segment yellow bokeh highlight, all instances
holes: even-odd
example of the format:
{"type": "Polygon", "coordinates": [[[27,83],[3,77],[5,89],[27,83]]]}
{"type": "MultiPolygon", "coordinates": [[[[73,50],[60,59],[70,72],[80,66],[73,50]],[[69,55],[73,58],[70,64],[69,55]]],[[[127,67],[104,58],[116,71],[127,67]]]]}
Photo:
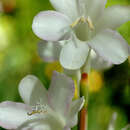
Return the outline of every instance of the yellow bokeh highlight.
{"type": "Polygon", "coordinates": [[[46,67],[45,68],[45,75],[50,79],[52,77],[53,71],[62,72],[63,72],[63,69],[59,62],[55,62],[51,63],[48,63],[46,67]]]}
{"type": "Polygon", "coordinates": [[[99,91],[102,87],[103,85],[103,81],[102,74],[101,73],[94,70],[93,70],[89,73],[88,78],[88,84],[89,88],[88,86],[90,92],[95,92],[99,91]]]}

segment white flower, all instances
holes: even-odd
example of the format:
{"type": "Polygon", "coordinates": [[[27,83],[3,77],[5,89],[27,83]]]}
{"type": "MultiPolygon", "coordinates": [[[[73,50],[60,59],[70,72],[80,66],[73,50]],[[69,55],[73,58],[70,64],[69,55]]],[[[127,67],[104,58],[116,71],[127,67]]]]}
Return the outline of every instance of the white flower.
{"type": "Polygon", "coordinates": [[[85,62],[89,52],[90,47],[92,49],[100,56],[105,60],[112,64],[119,64],[125,61],[128,57],[128,46],[126,42],[118,32],[114,31],[116,29],[121,25],[126,22],[130,20],[130,7],[122,6],[112,6],[105,9],[106,0],[78,0],[80,1],[74,0],[50,0],[50,1],[57,11],[43,11],[38,14],[34,19],[32,27],[35,34],[39,37],[44,40],[53,42],[54,46],[56,41],[61,41],[65,44],[62,48],[60,55],[60,62],[64,68],[69,69],[77,69],[81,67],[85,62]]]}
{"type": "Polygon", "coordinates": [[[20,95],[25,103],[25,104],[21,103],[9,102],[11,101],[2,102],[0,105],[0,126],[7,129],[30,130],[70,130],[77,122],[77,116],[78,112],[82,107],[84,103],[84,98],[81,98],[72,102],[72,99],[74,95],[74,84],[72,80],[64,75],[65,74],[60,74],[56,72],[54,72],[51,84],[49,89],[48,92],[42,84],[35,76],[31,75],[26,76],[20,83],[19,87],[19,91],[20,95]]]}
{"type": "Polygon", "coordinates": [[[108,130],[114,130],[115,128],[115,123],[117,119],[117,112],[114,112],[112,115],[112,119],[110,121],[108,128],[108,130]]]}
{"type": "Polygon", "coordinates": [[[129,130],[130,128],[130,124],[129,124],[125,126],[125,128],[120,129],[122,130],[129,130]]]}
{"type": "MultiPolygon", "coordinates": [[[[60,57],[60,55],[62,48],[64,45],[64,43],[62,42],[54,42],[56,43],[52,42],[40,41],[38,44],[38,50],[39,56],[44,60],[42,61],[50,62],[59,61],[60,57]]],[[[94,50],[91,50],[91,55],[89,56],[91,56],[90,60],[91,68],[98,70],[102,70],[110,68],[112,65],[112,63],[103,59],[102,57],[96,54],[94,50]]],[[[73,51],[75,51],[76,55],[75,53],[76,58],[72,57],[74,53],[72,53],[69,57],[70,59],[66,65],[66,66],[72,64],[70,65],[76,68],[75,63],[74,66],[73,65],[74,62],[76,62],[83,65],[86,60],[86,58],[85,58],[87,55],[88,51],[85,50],[85,48],[82,50],[82,47],[81,50],[83,53],[83,55],[79,55],[77,51],[76,52],[77,48],[74,48],[73,51]],[[84,50],[84,53],[83,51],[84,50]],[[74,60],[76,61],[73,61],[74,60]]],[[[73,67],[72,69],[70,70],[74,69],[73,67]]],[[[70,49],[72,49],[71,47],[70,49]]],[[[76,65],[78,65],[77,63],[76,65]]]]}

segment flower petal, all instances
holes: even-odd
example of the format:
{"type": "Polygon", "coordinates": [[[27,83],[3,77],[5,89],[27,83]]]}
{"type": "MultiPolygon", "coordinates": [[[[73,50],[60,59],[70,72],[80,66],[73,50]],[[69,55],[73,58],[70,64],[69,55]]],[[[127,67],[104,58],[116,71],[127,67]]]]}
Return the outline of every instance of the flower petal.
{"type": "Polygon", "coordinates": [[[38,45],[38,51],[39,55],[44,61],[49,62],[58,61],[59,59],[59,57],[62,45],[58,42],[54,43],[53,42],[41,41],[38,45]]]}
{"type": "Polygon", "coordinates": [[[107,29],[108,30],[105,30],[101,32],[94,37],[94,39],[93,39],[88,43],[90,47],[95,50],[98,54],[104,58],[104,60],[106,60],[114,64],[120,64],[124,62],[128,57],[128,44],[126,42],[118,32],[107,29]]]}
{"type": "Polygon", "coordinates": [[[72,130],[70,128],[66,126],[64,129],[65,130],[72,130]]]}
{"type": "Polygon", "coordinates": [[[11,129],[15,129],[19,126],[25,121],[29,119],[29,115],[28,117],[27,112],[29,112],[31,108],[30,107],[26,105],[21,103],[18,103],[7,101],[5,102],[0,103],[0,126],[4,127],[2,128],[11,129]]]}
{"type": "Polygon", "coordinates": [[[130,7],[126,6],[113,6],[106,8],[103,15],[97,23],[97,29],[99,30],[108,28],[115,29],[119,27],[124,23],[128,21],[130,21],[130,7]]]}
{"type": "Polygon", "coordinates": [[[80,83],[81,77],[81,70],[80,69],[74,70],[72,70],[64,69],[64,74],[72,78],[73,80],[74,78],[77,82],[78,88],[80,83]]]}
{"type": "Polygon", "coordinates": [[[91,50],[91,68],[95,69],[96,70],[101,70],[110,69],[108,68],[112,67],[113,64],[112,63],[105,60],[100,56],[97,54],[96,53],[94,50],[91,50]]]}
{"type": "Polygon", "coordinates": [[[107,2],[107,0],[85,0],[87,4],[86,5],[87,10],[86,11],[87,15],[91,17],[93,21],[93,22],[98,21],[96,20],[100,17],[98,16],[101,16],[105,8],[105,6],[107,2]]]}
{"type": "Polygon", "coordinates": [[[55,72],[54,71],[53,76],[49,90],[48,95],[49,93],[50,100],[49,98],[50,102],[48,103],[50,103],[52,108],[57,112],[60,113],[63,117],[64,119],[65,117],[67,112],[68,112],[70,105],[72,101],[72,99],[74,95],[74,83],[72,79],[63,74],[57,73],[59,72],[55,72]]]}
{"type": "Polygon", "coordinates": [[[61,51],[60,56],[60,62],[62,66],[66,69],[68,69],[73,70],[78,69],[83,66],[83,65],[85,62],[88,55],[89,49],[88,45],[85,43],[78,40],[77,41],[71,40],[70,39],[66,45],[65,44],[61,51]]]}
{"type": "Polygon", "coordinates": [[[68,17],[58,12],[54,11],[43,11],[41,12],[37,15],[35,17],[33,21],[32,28],[35,34],[40,38],[44,40],[51,41],[55,41],[60,40],[65,37],[65,35],[67,32],[69,28],[68,28],[71,23],[68,17]]]}
{"type": "Polygon", "coordinates": [[[75,126],[77,124],[78,118],[78,113],[82,108],[84,104],[85,100],[84,101],[84,97],[81,98],[76,100],[72,102],[69,115],[68,116],[68,120],[66,121],[68,121],[67,125],[71,127],[75,126]]]}
{"type": "Polygon", "coordinates": [[[21,81],[19,85],[19,92],[23,100],[26,104],[35,105],[36,105],[36,103],[40,101],[41,102],[45,104],[47,103],[47,91],[38,78],[32,75],[29,75],[27,76],[21,80],[21,81]]]}
{"type": "Polygon", "coordinates": [[[77,4],[77,0],[50,0],[51,3],[56,10],[68,16],[73,20],[77,20],[75,19],[79,17],[78,16],[79,12],[77,11],[79,11],[78,8],[77,4]]]}
{"type": "Polygon", "coordinates": [[[57,117],[56,115],[56,117],[48,113],[46,114],[40,115],[36,118],[34,118],[23,123],[18,129],[19,130],[55,130],[53,129],[59,130],[63,129],[64,125],[63,127],[60,121],[57,117]]]}

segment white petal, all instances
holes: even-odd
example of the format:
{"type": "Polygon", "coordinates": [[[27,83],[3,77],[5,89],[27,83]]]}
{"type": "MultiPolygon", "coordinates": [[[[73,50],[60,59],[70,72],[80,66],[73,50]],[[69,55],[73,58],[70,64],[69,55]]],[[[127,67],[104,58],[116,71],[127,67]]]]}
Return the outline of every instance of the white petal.
{"type": "Polygon", "coordinates": [[[54,72],[53,75],[51,83],[49,90],[49,91],[48,95],[49,93],[51,107],[57,112],[61,114],[63,117],[64,119],[65,117],[67,112],[68,112],[70,105],[72,101],[72,99],[74,95],[74,83],[71,78],[70,78],[63,74],[57,73],[59,72],[54,72]]]}
{"type": "Polygon", "coordinates": [[[47,101],[47,92],[45,88],[42,84],[38,78],[32,75],[29,75],[27,76],[21,80],[20,84],[19,85],[19,92],[23,100],[26,104],[29,104],[34,105],[39,102],[39,101],[45,103],[46,105],[47,101]]]}
{"type": "Polygon", "coordinates": [[[76,125],[78,120],[78,113],[82,108],[84,104],[85,101],[83,96],[82,98],[76,100],[72,102],[69,115],[68,116],[68,121],[67,119],[68,123],[67,125],[71,127],[72,127],[76,125]]]}
{"type": "Polygon", "coordinates": [[[128,21],[130,21],[130,5],[129,7],[127,6],[112,6],[107,8],[106,8],[103,15],[97,23],[97,29],[99,30],[107,28],[115,29],[119,27],[124,23],[128,21]]]}
{"type": "Polygon", "coordinates": [[[80,69],[76,70],[72,70],[64,69],[64,74],[75,79],[77,82],[78,88],[80,83],[81,77],[81,70],[80,69]]]}
{"type": "MultiPolygon", "coordinates": [[[[54,130],[50,128],[50,125],[46,124],[43,125],[42,123],[37,125],[36,125],[32,127],[32,130],[54,130]]],[[[29,128],[29,130],[30,130],[30,129],[29,128]]]]}
{"type": "Polygon", "coordinates": [[[72,129],[66,126],[64,129],[65,130],[70,130],[72,129]]]}
{"type": "Polygon", "coordinates": [[[21,103],[18,103],[7,101],[5,102],[0,103],[0,126],[4,127],[2,128],[11,129],[15,129],[19,126],[24,122],[29,119],[29,115],[28,117],[27,112],[31,111],[30,110],[30,107],[26,105],[21,103]]]}
{"type": "Polygon", "coordinates": [[[90,19],[91,17],[94,23],[96,19],[97,22],[97,20],[102,14],[105,8],[105,7],[107,0],[86,0],[86,4],[87,2],[86,6],[87,10],[86,11],[88,12],[86,12],[89,17],[90,15],[90,19]]]}
{"type": "Polygon", "coordinates": [[[72,20],[76,20],[76,18],[78,18],[79,11],[78,13],[79,10],[78,9],[77,0],[50,0],[50,1],[55,9],[58,11],[63,13],[70,17],[72,20]]]}
{"type": "Polygon", "coordinates": [[[99,56],[101,56],[106,60],[114,64],[120,64],[124,62],[128,57],[128,44],[126,42],[118,32],[107,29],[108,30],[105,30],[96,35],[88,44],[89,44],[91,48],[95,50],[95,52],[99,54],[99,56]]]}
{"type": "Polygon", "coordinates": [[[94,50],[91,50],[91,68],[95,69],[96,70],[101,70],[110,69],[108,68],[112,67],[113,64],[110,62],[105,60],[100,56],[97,54],[96,53],[94,50]]]}
{"type": "Polygon", "coordinates": [[[56,43],[44,41],[41,41],[38,45],[38,52],[40,56],[44,61],[49,62],[58,61],[59,59],[59,57],[62,45],[61,47],[60,43],[56,42],[56,43]]]}
{"type": "Polygon", "coordinates": [[[64,126],[63,127],[60,121],[57,117],[58,116],[54,116],[48,113],[47,114],[45,113],[42,115],[36,117],[38,118],[34,118],[23,123],[18,129],[19,130],[56,130],[54,129],[58,130],[62,130],[64,126]]]}
{"type": "Polygon", "coordinates": [[[34,20],[33,21],[32,28],[35,34],[40,38],[44,40],[51,41],[55,41],[63,39],[65,37],[66,31],[68,31],[69,28],[68,28],[71,23],[68,17],[58,12],[54,11],[43,11],[41,12],[35,16],[34,20]]]}
{"type": "Polygon", "coordinates": [[[65,44],[61,51],[60,56],[60,62],[63,67],[67,69],[72,69],[70,70],[78,69],[83,66],[83,65],[85,62],[88,55],[89,49],[88,45],[85,43],[78,40],[77,41],[69,40],[66,45],[65,44]]]}

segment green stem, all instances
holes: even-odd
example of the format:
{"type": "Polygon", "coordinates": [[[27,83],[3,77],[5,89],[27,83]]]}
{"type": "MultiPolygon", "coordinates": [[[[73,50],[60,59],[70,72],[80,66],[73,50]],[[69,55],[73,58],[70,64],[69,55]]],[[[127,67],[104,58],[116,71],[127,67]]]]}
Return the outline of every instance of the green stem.
{"type": "Polygon", "coordinates": [[[91,55],[91,49],[89,49],[88,57],[87,57],[85,65],[82,67],[81,72],[82,70],[82,75],[80,83],[80,94],[82,97],[83,95],[85,99],[85,103],[84,106],[81,111],[80,114],[80,115],[79,130],[87,130],[87,126],[88,112],[87,113],[88,103],[89,94],[88,87],[88,74],[90,71],[91,65],[91,61],[90,57],[91,59],[90,53],[91,55]]]}
{"type": "Polygon", "coordinates": [[[88,55],[86,61],[84,65],[81,69],[81,72],[83,73],[86,72],[84,73],[89,73],[91,69],[91,49],[89,49],[88,55]]]}

